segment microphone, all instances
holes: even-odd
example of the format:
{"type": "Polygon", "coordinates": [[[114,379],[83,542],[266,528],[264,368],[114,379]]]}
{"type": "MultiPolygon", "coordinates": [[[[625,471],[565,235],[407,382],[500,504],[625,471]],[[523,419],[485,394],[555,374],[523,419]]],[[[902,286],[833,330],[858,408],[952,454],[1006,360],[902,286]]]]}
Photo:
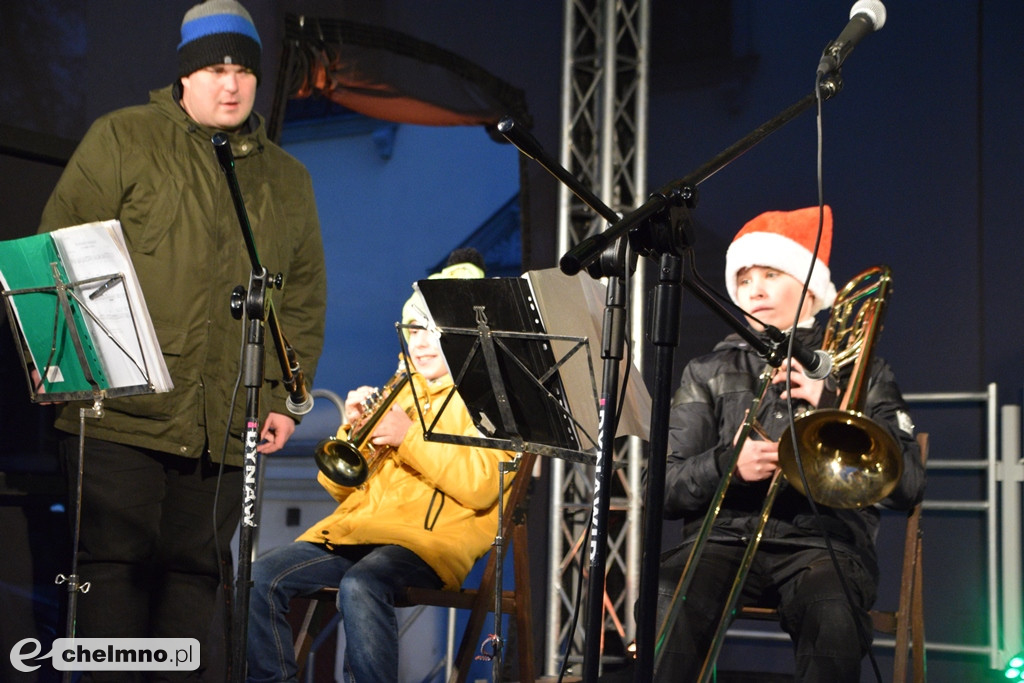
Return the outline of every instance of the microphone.
{"type": "Polygon", "coordinates": [[[858,0],[851,9],[850,20],[837,39],[829,43],[826,47],[817,69],[817,74],[826,75],[839,68],[849,54],[860,41],[869,34],[882,28],[886,18],[886,11],[883,3],[878,0],[858,0]]]}
{"type": "Polygon", "coordinates": [[[833,366],[833,360],[830,354],[822,350],[812,350],[805,347],[798,342],[794,339],[793,356],[804,367],[804,375],[810,379],[815,380],[825,379],[831,373],[833,366]]]}
{"type": "Polygon", "coordinates": [[[304,372],[296,359],[294,351],[285,340],[285,354],[289,368],[284,381],[285,388],[289,393],[286,403],[286,408],[294,415],[301,416],[311,411],[314,403],[313,397],[308,393],[305,385],[304,372]]]}
{"type": "Polygon", "coordinates": [[[296,384],[294,388],[288,387],[290,391],[289,396],[286,400],[286,407],[291,414],[298,415],[303,415],[310,412],[314,404],[312,396],[307,392],[304,381],[303,374],[300,370],[296,375],[296,384]]]}
{"type": "Polygon", "coordinates": [[[773,345],[769,352],[769,362],[775,367],[781,366],[782,358],[779,352],[786,353],[792,342],[792,357],[800,363],[804,370],[804,375],[810,379],[815,380],[824,379],[831,374],[834,362],[832,357],[827,351],[811,349],[803,345],[799,339],[783,333],[772,325],[765,326],[765,331],[773,345]]]}
{"type": "Polygon", "coordinates": [[[217,158],[222,170],[227,174],[234,165],[234,160],[227,136],[223,133],[218,132],[211,137],[211,141],[214,147],[217,158]]]}

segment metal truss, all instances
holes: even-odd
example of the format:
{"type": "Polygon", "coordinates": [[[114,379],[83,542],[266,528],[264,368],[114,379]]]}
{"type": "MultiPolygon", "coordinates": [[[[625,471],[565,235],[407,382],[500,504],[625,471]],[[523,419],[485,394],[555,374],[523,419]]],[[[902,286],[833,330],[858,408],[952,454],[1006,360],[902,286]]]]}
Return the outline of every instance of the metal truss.
{"type": "MultiPolygon", "coordinates": [[[[647,139],[649,0],[566,0],[564,21],[561,164],[620,215],[646,201],[646,143],[647,139]]],[[[585,584],[580,578],[588,564],[585,549],[594,496],[594,469],[551,458],[551,496],[548,611],[545,663],[546,675],[556,675],[565,657],[578,668],[583,653],[583,614],[572,633],[574,609],[584,604],[585,584]]],[[[641,545],[641,480],[643,452],[639,441],[630,437],[617,446],[615,460],[623,465],[613,475],[608,526],[605,594],[603,659],[623,657],[635,634],[633,607],[638,594],[641,545]]],[[[563,186],[559,198],[558,253],[563,253],[578,242],[607,228],[605,220],[563,186]]],[[[643,339],[643,278],[641,268],[633,279],[630,334],[634,340],[643,339]]],[[[634,362],[643,367],[639,343],[630,347],[634,362]]]]}

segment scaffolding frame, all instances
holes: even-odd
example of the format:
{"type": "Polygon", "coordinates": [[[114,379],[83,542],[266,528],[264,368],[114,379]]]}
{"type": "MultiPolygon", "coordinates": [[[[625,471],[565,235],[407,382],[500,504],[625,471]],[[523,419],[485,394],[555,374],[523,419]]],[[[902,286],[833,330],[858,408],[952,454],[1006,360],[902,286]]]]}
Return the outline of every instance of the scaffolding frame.
{"type": "MultiPolygon", "coordinates": [[[[565,0],[564,21],[560,164],[621,215],[646,201],[646,165],[650,14],[649,0],[565,0]]],[[[561,460],[551,459],[551,481],[548,615],[544,667],[546,675],[556,675],[564,657],[572,664],[582,662],[582,630],[570,632],[575,604],[582,602],[583,584],[579,579],[586,565],[585,549],[594,496],[594,467],[568,466],[561,460]]],[[[641,540],[643,449],[639,440],[632,436],[617,444],[615,461],[626,465],[614,471],[609,510],[603,632],[618,635],[619,644],[603,643],[602,660],[613,650],[620,659],[635,636],[634,604],[638,596],[641,540]]],[[[602,232],[607,227],[603,219],[563,186],[559,189],[557,250],[561,254],[586,237],[602,232]]],[[[644,269],[638,268],[631,293],[629,334],[633,340],[643,339],[644,269]]],[[[630,348],[633,362],[643,371],[642,348],[634,342],[630,348]]]]}

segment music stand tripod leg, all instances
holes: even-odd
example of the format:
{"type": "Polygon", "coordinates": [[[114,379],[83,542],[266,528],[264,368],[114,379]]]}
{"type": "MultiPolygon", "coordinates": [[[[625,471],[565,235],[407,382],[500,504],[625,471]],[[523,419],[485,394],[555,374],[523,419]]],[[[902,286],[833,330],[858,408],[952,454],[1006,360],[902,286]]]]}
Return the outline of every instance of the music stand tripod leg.
{"type": "MultiPolygon", "coordinates": [[[[87,417],[100,418],[103,414],[101,399],[97,398],[92,407],[80,409],[78,450],[75,485],[74,502],[73,535],[71,552],[72,562],[70,575],[58,574],[55,580],[56,585],[65,584],[68,592],[68,601],[66,613],[66,638],[75,638],[78,593],[87,593],[92,585],[88,582],[81,583],[78,573],[78,554],[80,538],[84,461],[85,421],[87,417]]],[[[69,683],[73,672],[69,670],[64,672],[62,680],[69,683]]]]}
{"type": "Polygon", "coordinates": [[[496,683],[500,683],[503,662],[504,644],[502,633],[503,570],[505,544],[504,531],[504,508],[505,478],[507,474],[517,472],[522,458],[522,453],[517,453],[513,461],[502,461],[499,466],[498,529],[494,544],[495,550],[494,609],[494,632],[491,638],[494,650],[492,658],[492,680],[496,683]]]}

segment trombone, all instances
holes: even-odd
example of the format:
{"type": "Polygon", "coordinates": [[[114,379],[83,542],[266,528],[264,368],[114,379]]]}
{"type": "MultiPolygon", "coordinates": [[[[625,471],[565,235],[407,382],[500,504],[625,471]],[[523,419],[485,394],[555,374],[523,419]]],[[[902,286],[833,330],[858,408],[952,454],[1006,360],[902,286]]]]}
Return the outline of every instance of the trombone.
{"type": "MultiPolygon", "coordinates": [[[[902,474],[902,450],[892,435],[861,412],[874,343],[882,327],[883,314],[891,288],[891,270],[885,265],[871,267],[852,278],[838,294],[827,324],[822,348],[833,358],[833,373],[853,364],[838,408],[813,410],[795,419],[792,434],[788,427],[779,442],[779,464],[766,494],[757,527],[743,555],[698,679],[702,683],[708,681],[768,519],[783,478],[802,494],[825,506],[858,510],[888,497],[902,474]]],[[[760,376],[758,391],[734,445],[729,470],[721,480],[688,557],[668,611],[659,629],[655,647],[655,674],[668,636],[678,615],[705,544],[731,482],[741,447],[752,431],[762,431],[755,418],[771,381],[772,367],[767,365],[760,376]]]]}

